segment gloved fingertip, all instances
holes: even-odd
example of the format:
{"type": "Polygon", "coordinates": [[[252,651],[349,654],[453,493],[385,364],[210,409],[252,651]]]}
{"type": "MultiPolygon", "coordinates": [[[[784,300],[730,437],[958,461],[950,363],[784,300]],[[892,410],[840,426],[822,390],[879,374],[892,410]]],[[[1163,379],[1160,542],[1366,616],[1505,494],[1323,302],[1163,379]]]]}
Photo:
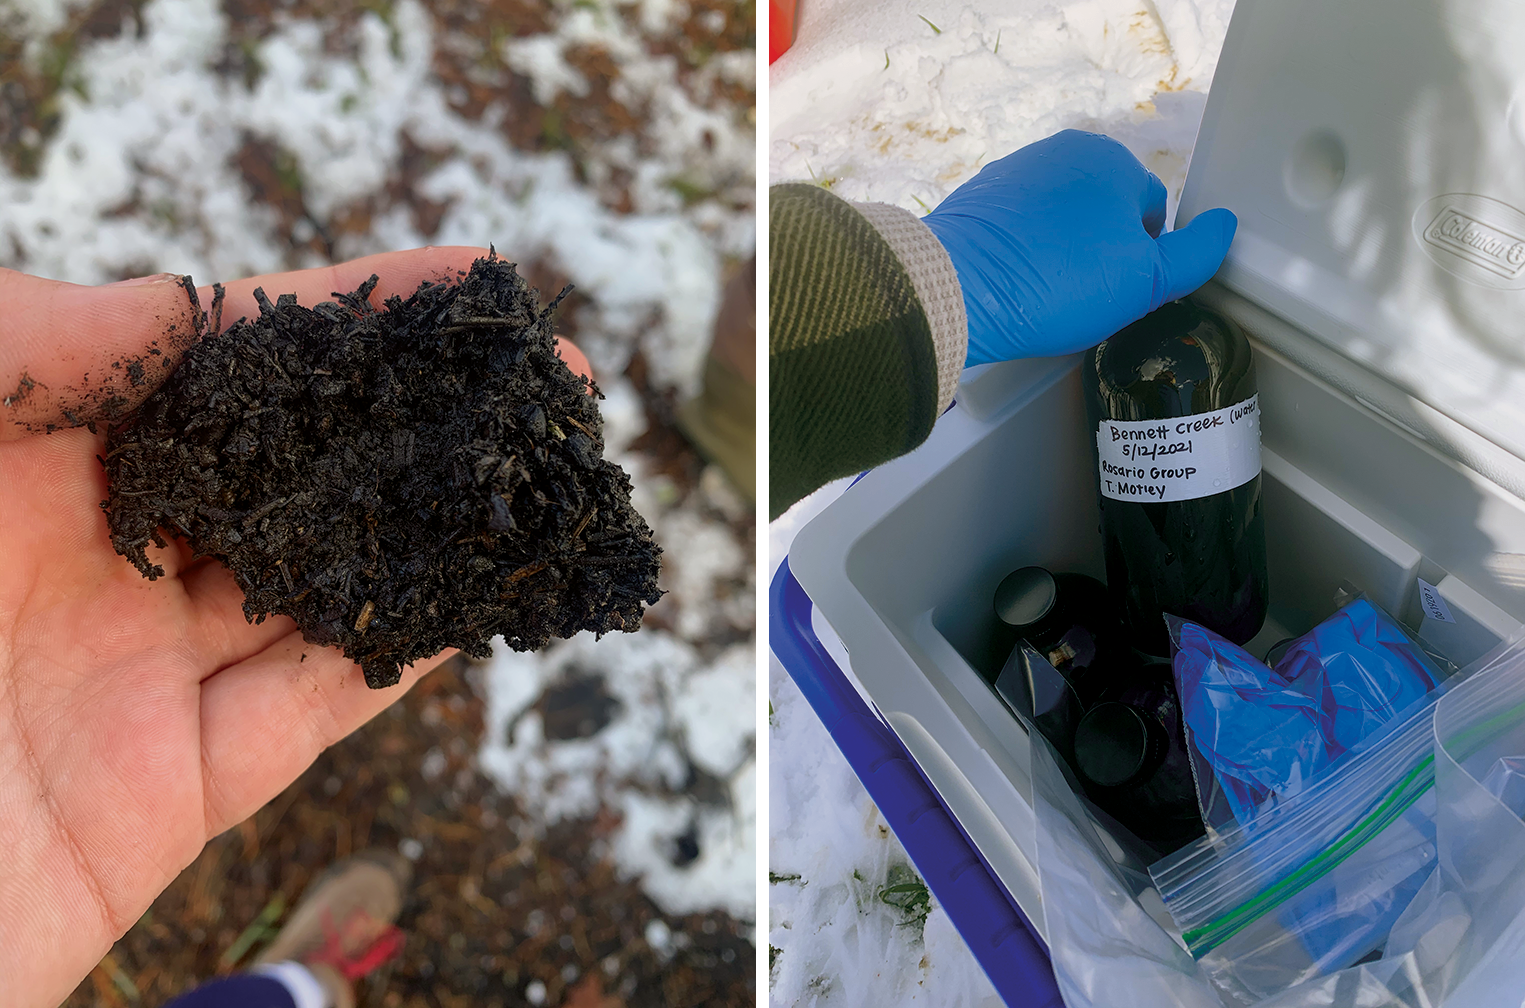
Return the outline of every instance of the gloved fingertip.
{"type": "Polygon", "coordinates": [[[971,340],[967,348],[966,356],[963,367],[968,368],[995,362],[997,358],[985,348],[971,340]]]}
{"type": "Polygon", "coordinates": [[[1207,210],[1195,217],[1186,227],[1200,226],[1216,228],[1220,235],[1225,256],[1237,229],[1237,216],[1229,209],[1220,207],[1207,210]]]}
{"type": "Polygon", "coordinates": [[[1237,217],[1226,208],[1216,208],[1201,213],[1185,226],[1160,236],[1157,241],[1159,269],[1163,271],[1163,283],[1156,287],[1164,292],[1160,304],[1186,296],[1205,284],[1221,267],[1237,229],[1237,217]]]}

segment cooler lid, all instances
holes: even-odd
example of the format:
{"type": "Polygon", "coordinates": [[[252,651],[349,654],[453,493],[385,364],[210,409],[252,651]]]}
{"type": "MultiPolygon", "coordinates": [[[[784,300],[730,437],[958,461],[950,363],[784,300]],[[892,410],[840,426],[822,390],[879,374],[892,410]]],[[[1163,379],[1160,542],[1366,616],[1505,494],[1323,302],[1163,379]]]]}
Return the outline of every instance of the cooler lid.
{"type": "Polygon", "coordinates": [[[1274,312],[1391,384],[1525,460],[1525,56],[1525,5],[1513,0],[1339,0],[1237,0],[1180,204],[1179,224],[1210,207],[1227,206],[1239,216],[1239,230],[1218,281],[1274,312]]]}

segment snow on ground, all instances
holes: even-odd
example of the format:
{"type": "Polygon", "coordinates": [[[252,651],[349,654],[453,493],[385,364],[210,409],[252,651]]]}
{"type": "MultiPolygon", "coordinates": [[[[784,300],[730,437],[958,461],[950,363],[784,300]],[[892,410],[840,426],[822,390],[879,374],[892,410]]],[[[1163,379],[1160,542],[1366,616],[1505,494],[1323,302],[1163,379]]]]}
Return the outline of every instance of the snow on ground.
{"type": "MultiPolygon", "coordinates": [[[[495,244],[513,259],[553,261],[592,303],[595,317],[581,334],[590,357],[611,375],[622,371],[632,347],[642,342],[662,384],[692,389],[719,299],[721,257],[750,255],[755,233],[753,217],[705,200],[687,212],[676,179],[699,191],[749,187],[754,165],[752,131],[730,115],[696,105],[676,83],[672,57],[652,56],[610,3],[570,3],[555,32],[504,42],[508,64],[525,68],[541,92],[582,80],[558,55],[572,45],[602,46],[624,70],[619,79],[631,104],[648,101],[656,127],[645,150],[620,138],[592,147],[582,166],[593,178],[581,183],[569,155],[519,152],[492,126],[509,108],[472,123],[457,113],[433,73],[434,23],[417,0],[396,0],[388,22],[374,12],[360,19],[357,53],[332,55],[318,23],[290,18],[251,54],[261,73],[252,90],[210,69],[225,56],[226,17],[216,0],[155,0],[142,9],[143,35],[102,40],[72,66],[71,86],[57,94],[64,116],[35,180],[0,176],[0,260],[40,275],[94,284],[156,267],[219,280],[324,262],[316,251],[289,263],[267,207],[246,199],[236,157],[249,136],[275,138],[291,154],[309,217],[321,221],[383,187],[394,171],[405,136],[415,144],[452,152],[419,183],[419,194],[448,206],[436,229],[424,236],[403,207],[382,213],[364,233],[339,237],[333,259],[427,244],[495,244]],[[598,201],[599,179],[620,171],[630,172],[632,213],[617,213],[598,201]],[[536,60],[516,59],[530,42],[538,46],[536,60]]],[[[729,53],[706,69],[715,78],[750,78],[752,62],[729,53]]],[[[54,5],[39,2],[26,24],[56,24],[54,5]]]]}
{"type": "Polygon", "coordinates": [[[542,826],[607,810],[623,818],[608,851],[623,873],[641,878],[644,890],[670,915],[721,908],[741,920],[756,921],[755,639],[717,649],[708,641],[755,626],[753,551],[739,543],[726,523],[751,510],[711,466],[696,488],[680,501],[670,478],[649,471],[643,455],[620,449],[640,436],[647,423],[626,382],[604,404],[607,454],[633,475],[633,503],[648,520],[665,552],[661,586],[670,593],[650,612],[671,629],[647,628],[636,634],[583,635],[535,654],[516,654],[499,644],[488,670],[489,706],[481,765],[542,826]],[[547,737],[543,700],[592,676],[600,678],[610,720],[589,735],[584,728],[576,737],[547,737]]]}
{"type": "Polygon", "coordinates": [[[870,3],[823,0],[803,5],[797,42],[771,67],[769,161],[772,180],[812,180],[849,199],[874,199],[924,213],[988,162],[1064,128],[1083,128],[1114,135],[1178,191],[1232,5],[1231,0],[1078,0],[1068,3],[931,0],[880,0],[870,3]]]}
{"type": "MultiPolygon", "coordinates": [[[[1092,129],[1116,137],[1167,183],[1173,211],[1232,7],[1232,0],[1078,0],[1072,3],[936,0],[820,0],[802,5],[797,43],[771,67],[769,149],[771,181],[814,181],[849,199],[890,202],[922,214],[988,162],[1064,128],[1092,129]]],[[[885,885],[904,879],[909,860],[799,691],[770,654],[770,1000],[776,1006],[999,1005],[993,989],[941,909],[934,907],[920,931],[880,897],[885,885]]],[[[770,563],[775,569],[798,529],[842,491],[837,483],[802,501],[769,527],[770,563]]]]}
{"type": "Polygon", "coordinates": [[[0,0],[0,41],[23,39],[27,87],[59,86],[41,97],[0,90],[0,265],[74,282],[97,283],[169,269],[210,282],[429,244],[487,245],[577,286],[576,334],[607,397],[608,453],[633,474],[637,505],[667,549],[655,630],[568,641],[536,655],[497,654],[488,672],[490,723],[481,763],[523,806],[532,830],[568,817],[613,816],[608,855],[670,914],[721,908],[746,921],[755,920],[753,574],[740,503],[715,471],[684,488],[631,443],[645,432],[651,397],[677,399],[694,389],[719,301],[724,265],[750,256],[754,243],[753,53],[720,44],[735,28],[726,9],[653,0],[558,0],[545,8],[395,1],[315,6],[322,18],[273,12],[257,0],[237,6],[271,18],[266,29],[232,22],[219,0],[149,0],[128,28],[71,36],[92,0],[0,0]],[[607,713],[607,724],[546,730],[545,717],[570,680],[607,713]],[[611,126],[574,133],[556,102],[565,93],[611,126]],[[504,11],[545,24],[485,28],[504,11]],[[644,359],[642,389],[625,372],[636,352],[644,359]],[[56,104],[59,119],[43,134],[39,110],[56,104]],[[452,15],[475,28],[441,37],[452,15]],[[456,80],[443,78],[441,66],[465,67],[456,80]],[[521,99],[509,71],[529,81],[521,99]]]}
{"type": "Polygon", "coordinates": [[[640,634],[612,636],[598,642],[582,636],[539,657],[501,650],[491,664],[486,746],[480,756],[483,768],[515,796],[533,823],[548,824],[566,818],[590,818],[604,807],[622,814],[625,822],[610,846],[615,862],[629,874],[644,876],[646,889],[666,912],[679,914],[719,908],[748,921],[755,915],[755,763],[752,757],[755,663],[751,644],[732,646],[707,663],[678,636],[654,629],[640,634]],[[608,724],[586,738],[547,738],[545,715],[534,705],[551,688],[596,674],[601,667],[618,670],[605,680],[612,704],[608,724]],[[701,800],[685,792],[695,768],[721,785],[701,800]],[[686,860],[681,848],[686,842],[698,856],[686,860]]]}
{"type": "MultiPolygon", "coordinates": [[[[915,878],[907,855],[801,693],[773,654],[769,653],[769,869],[770,1004],[781,1006],[959,1006],[963,1008],[1000,1008],[1002,1003],[944,912],[934,904],[922,927],[882,899],[882,889],[915,878]]],[[[828,485],[778,518],[769,527],[770,578],[787,552],[796,532],[842,492],[849,480],[828,485]]]]}

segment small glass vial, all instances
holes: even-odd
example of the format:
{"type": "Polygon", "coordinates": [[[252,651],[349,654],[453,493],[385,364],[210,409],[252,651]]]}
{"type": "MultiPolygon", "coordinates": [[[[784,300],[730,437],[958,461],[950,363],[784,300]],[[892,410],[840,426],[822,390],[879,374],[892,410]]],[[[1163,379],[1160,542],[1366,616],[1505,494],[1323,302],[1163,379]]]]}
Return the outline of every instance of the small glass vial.
{"type": "Polygon", "coordinates": [[[1094,578],[1074,573],[1054,574],[1041,566],[1028,566],[1012,572],[999,584],[994,597],[994,609],[1001,621],[1035,649],[1070,683],[1082,709],[1088,708],[1113,686],[1119,672],[1128,665],[1131,652],[1122,642],[1119,622],[1106,587],[1094,578]]]}

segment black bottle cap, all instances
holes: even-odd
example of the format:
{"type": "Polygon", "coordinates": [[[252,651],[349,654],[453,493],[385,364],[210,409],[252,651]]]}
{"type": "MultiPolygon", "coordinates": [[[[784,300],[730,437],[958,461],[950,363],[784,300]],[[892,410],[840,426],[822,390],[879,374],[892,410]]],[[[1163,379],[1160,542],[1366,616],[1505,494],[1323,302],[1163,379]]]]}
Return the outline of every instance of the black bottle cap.
{"type": "Polygon", "coordinates": [[[1030,566],[1016,570],[1003,579],[994,595],[994,611],[1004,623],[1021,630],[1031,627],[1049,615],[1057,598],[1057,586],[1053,575],[1043,567],[1030,566]]]}
{"type": "Polygon", "coordinates": [[[1119,787],[1141,781],[1154,773],[1163,757],[1169,739],[1163,738],[1163,728],[1155,718],[1131,705],[1118,702],[1106,702],[1093,707],[1081,720],[1075,732],[1076,768],[1088,781],[1103,787],[1119,787]]]}

